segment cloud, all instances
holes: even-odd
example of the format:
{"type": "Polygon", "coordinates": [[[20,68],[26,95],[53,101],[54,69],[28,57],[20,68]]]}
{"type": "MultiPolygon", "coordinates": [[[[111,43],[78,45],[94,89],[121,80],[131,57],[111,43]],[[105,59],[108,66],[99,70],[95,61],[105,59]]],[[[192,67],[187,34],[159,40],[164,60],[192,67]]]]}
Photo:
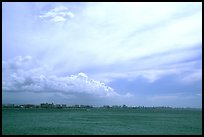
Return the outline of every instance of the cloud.
{"type": "Polygon", "coordinates": [[[51,11],[46,12],[39,16],[39,18],[47,20],[54,22],[65,22],[67,19],[75,17],[74,16],[74,14],[68,10],[69,9],[63,6],[58,6],[60,7],[54,7],[56,8],[49,10],[51,11]]]}
{"type": "Polygon", "coordinates": [[[146,80],[150,83],[153,83],[158,80],[164,77],[174,76],[175,77],[175,81],[177,81],[180,83],[185,83],[187,84],[196,82],[202,80],[202,70],[198,64],[200,64],[200,61],[188,61],[190,62],[179,63],[164,65],[163,65],[159,67],[151,68],[149,67],[144,69],[140,68],[133,70],[135,69],[132,70],[128,68],[126,70],[125,65],[122,70],[118,69],[114,71],[103,71],[105,72],[96,71],[99,73],[95,73],[91,75],[93,78],[104,81],[104,82],[108,83],[115,80],[120,79],[126,79],[129,81],[133,81],[137,79],[142,78],[146,80]]]}
{"type": "Polygon", "coordinates": [[[174,95],[156,95],[152,97],[151,98],[152,101],[161,100],[172,100],[173,98],[173,100],[178,98],[178,96],[174,95]]]}
{"type": "Polygon", "coordinates": [[[31,58],[30,56],[22,57],[20,56],[7,62],[4,61],[3,66],[7,65],[7,68],[4,69],[10,73],[4,73],[2,84],[2,90],[6,92],[19,92],[23,91],[30,92],[39,92],[37,93],[46,92],[53,92],[57,94],[59,93],[65,95],[63,96],[70,95],[77,96],[81,94],[89,95],[94,97],[101,98],[112,97],[121,96],[116,92],[115,92],[113,88],[110,87],[99,81],[97,81],[88,77],[85,73],[78,73],[77,75],[73,75],[64,77],[60,77],[53,75],[49,75],[47,76],[45,72],[47,70],[42,68],[40,70],[38,65],[33,68],[29,68],[28,71],[24,66],[28,67],[30,64],[31,58]],[[18,67],[12,68],[11,68],[12,64],[13,65],[18,67]],[[43,70],[45,71],[40,71],[43,70]]]}
{"type": "Polygon", "coordinates": [[[128,92],[128,93],[125,94],[125,97],[133,97],[134,95],[128,92]]]}
{"type": "Polygon", "coordinates": [[[124,77],[130,79],[134,77],[142,76],[150,82],[152,83],[165,75],[176,74],[184,69],[171,68],[171,64],[177,64],[181,62],[194,60],[199,58],[201,55],[201,29],[202,23],[201,9],[199,4],[188,3],[180,4],[173,3],[169,4],[161,3],[156,4],[152,3],[124,3],[117,3],[119,4],[111,3],[98,4],[96,3],[89,3],[83,8],[82,12],[76,13],[81,17],[66,23],[67,27],[63,27],[63,30],[56,34],[56,37],[60,37],[56,44],[60,43],[59,49],[51,51],[47,56],[49,56],[57,54],[55,60],[51,62],[56,66],[55,73],[62,74],[67,72],[66,68],[73,68],[68,71],[93,70],[99,75],[106,74],[108,75],[100,79],[109,82],[111,78],[124,77]],[[151,13],[145,10],[151,8],[151,13]],[[58,64],[62,65],[62,67],[58,69],[58,64]],[[161,9],[166,9],[161,13],[161,9]]]}
{"type": "MultiPolygon", "coordinates": [[[[141,3],[42,3],[36,3],[41,7],[36,9],[35,4],[30,4],[18,3],[19,7],[15,2],[11,8],[9,4],[3,6],[3,57],[5,61],[2,61],[3,77],[3,84],[6,90],[10,88],[9,83],[17,89],[24,86],[24,90],[30,90],[35,89],[35,93],[40,92],[45,89],[62,97],[68,97],[79,96],[83,98],[86,95],[109,96],[105,90],[108,86],[109,82],[123,78],[128,81],[133,81],[139,78],[143,78],[151,84],[158,84],[156,81],[161,79],[166,76],[170,79],[174,78],[180,81],[176,84],[187,83],[192,83],[202,81],[201,77],[202,63],[202,3],[141,3]],[[31,54],[32,58],[25,59],[21,57],[16,61],[6,61],[17,56],[19,55],[24,56],[31,54]],[[99,94],[87,89],[94,89],[94,87],[98,90],[103,90],[99,94]],[[65,91],[65,89],[73,89],[75,94],[65,91]],[[73,81],[78,82],[78,86],[72,84],[73,81]],[[47,86],[54,81],[53,86],[47,86]],[[61,86],[55,84],[55,83],[63,84],[61,86]],[[79,76],[83,79],[81,82],[79,76]]],[[[119,92],[119,87],[115,86],[113,92],[109,89],[110,93],[119,92]]]]}
{"type": "Polygon", "coordinates": [[[202,93],[199,93],[195,95],[200,96],[202,97],[202,93]]]}
{"type": "MultiPolygon", "coordinates": [[[[108,68],[111,74],[112,68],[117,68],[118,73],[127,73],[141,69],[151,69],[154,67],[160,67],[164,64],[170,64],[199,57],[201,52],[202,38],[202,4],[200,3],[84,3],[78,7],[79,9],[73,10],[74,4],[62,4],[66,6],[59,6],[55,5],[53,9],[47,6],[48,11],[38,11],[43,13],[35,15],[41,19],[53,22],[63,22],[64,25],[60,26],[46,22],[34,22],[36,29],[32,30],[29,35],[24,31],[27,37],[20,32],[19,32],[18,36],[22,34],[22,37],[15,41],[22,41],[15,47],[9,47],[16,50],[20,47],[30,55],[34,57],[41,55],[41,60],[50,66],[54,67],[53,73],[57,75],[62,75],[68,73],[75,73],[86,70],[90,70],[97,71],[97,69],[102,68],[99,73],[104,72],[104,68],[108,68]],[[71,13],[74,12],[77,17],[66,22],[66,21],[72,17],[71,13]]],[[[153,74],[149,80],[153,82],[159,78],[153,74]]]]}
{"type": "Polygon", "coordinates": [[[197,69],[199,70],[194,70],[192,73],[188,74],[181,79],[182,82],[185,83],[189,84],[190,83],[198,81],[202,81],[202,69],[197,69]]]}

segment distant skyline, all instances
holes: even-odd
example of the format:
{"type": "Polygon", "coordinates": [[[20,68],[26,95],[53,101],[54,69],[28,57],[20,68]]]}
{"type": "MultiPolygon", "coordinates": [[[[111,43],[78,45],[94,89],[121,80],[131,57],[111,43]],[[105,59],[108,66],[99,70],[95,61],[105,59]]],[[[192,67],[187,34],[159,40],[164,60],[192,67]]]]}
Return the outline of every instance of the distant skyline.
{"type": "Polygon", "coordinates": [[[72,105],[76,104],[95,105],[121,105],[125,104],[131,106],[159,106],[182,107],[191,107],[202,108],[202,2],[133,2],[123,3],[89,2],[64,2],[3,2],[2,7],[2,98],[3,103],[8,103],[23,104],[30,103],[38,104],[42,102],[68,104],[72,105]]]}

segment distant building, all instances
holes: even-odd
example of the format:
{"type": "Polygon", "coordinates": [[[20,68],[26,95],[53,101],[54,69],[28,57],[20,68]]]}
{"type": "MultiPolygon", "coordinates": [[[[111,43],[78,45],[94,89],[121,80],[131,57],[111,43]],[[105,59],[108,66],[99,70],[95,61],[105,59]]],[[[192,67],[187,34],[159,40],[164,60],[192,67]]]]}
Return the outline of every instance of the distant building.
{"type": "Polygon", "coordinates": [[[14,108],[20,108],[20,105],[15,105],[14,108]]]}
{"type": "Polygon", "coordinates": [[[80,105],[75,105],[72,107],[76,108],[80,108],[80,105]]]}
{"type": "Polygon", "coordinates": [[[103,108],[110,108],[110,106],[108,105],[104,105],[103,108]]]}
{"type": "Polygon", "coordinates": [[[42,103],[40,104],[41,108],[54,108],[54,104],[52,103],[50,104],[46,103],[42,103]]]}
{"type": "Polygon", "coordinates": [[[62,108],[60,104],[56,104],[55,107],[58,108],[62,108]]]}
{"type": "Polygon", "coordinates": [[[113,105],[112,108],[121,108],[121,106],[115,105],[113,105]]]}
{"type": "Polygon", "coordinates": [[[13,104],[7,104],[7,107],[10,108],[14,108],[15,105],[13,104]]]}
{"type": "Polygon", "coordinates": [[[124,108],[128,108],[129,107],[125,105],[121,106],[124,108]]]}
{"type": "Polygon", "coordinates": [[[66,104],[62,104],[62,108],[66,108],[66,104]]]}
{"type": "Polygon", "coordinates": [[[31,104],[26,104],[25,103],[24,108],[35,108],[35,105],[31,104]]]}

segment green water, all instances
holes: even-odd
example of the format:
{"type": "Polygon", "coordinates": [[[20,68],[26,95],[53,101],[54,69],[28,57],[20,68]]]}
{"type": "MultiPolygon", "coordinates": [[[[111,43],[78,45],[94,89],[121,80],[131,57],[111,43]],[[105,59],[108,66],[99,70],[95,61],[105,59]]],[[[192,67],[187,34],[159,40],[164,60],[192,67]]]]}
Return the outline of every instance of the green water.
{"type": "Polygon", "coordinates": [[[104,109],[92,109],[88,110],[84,109],[2,109],[2,131],[3,135],[13,134],[17,135],[46,134],[53,134],[57,135],[66,134],[87,134],[89,135],[94,134],[105,135],[109,134],[113,135],[118,134],[125,134],[129,135],[134,134],[147,134],[145,135],[160,134],[168,135],[185,134],[185,135],[192,134],[202,134],[202,110],[177,110],[171,109],[167,110],[163,109],[159,110],[151,109],[104,109]]]}

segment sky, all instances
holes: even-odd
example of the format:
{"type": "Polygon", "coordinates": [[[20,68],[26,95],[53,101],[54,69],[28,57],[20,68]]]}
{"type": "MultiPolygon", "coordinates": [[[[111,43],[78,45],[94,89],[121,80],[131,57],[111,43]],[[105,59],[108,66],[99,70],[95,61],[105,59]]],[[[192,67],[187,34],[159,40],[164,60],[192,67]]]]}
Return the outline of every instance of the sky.
{"type": "Polygon", "coordinates": [[[64,3],[58,2],[20,2],[16,3],[2,2],[2,102],[19,104],[28,103],[38,104],[43,102],[64,103],[69,105],[78,104],[83,104],[96,106],[107,105],[152,106],[191,107],[202,108],[202,2],[153,2],[136,2],[120,3],[92,2],[80,3],[68,2],[64,3]]]}

